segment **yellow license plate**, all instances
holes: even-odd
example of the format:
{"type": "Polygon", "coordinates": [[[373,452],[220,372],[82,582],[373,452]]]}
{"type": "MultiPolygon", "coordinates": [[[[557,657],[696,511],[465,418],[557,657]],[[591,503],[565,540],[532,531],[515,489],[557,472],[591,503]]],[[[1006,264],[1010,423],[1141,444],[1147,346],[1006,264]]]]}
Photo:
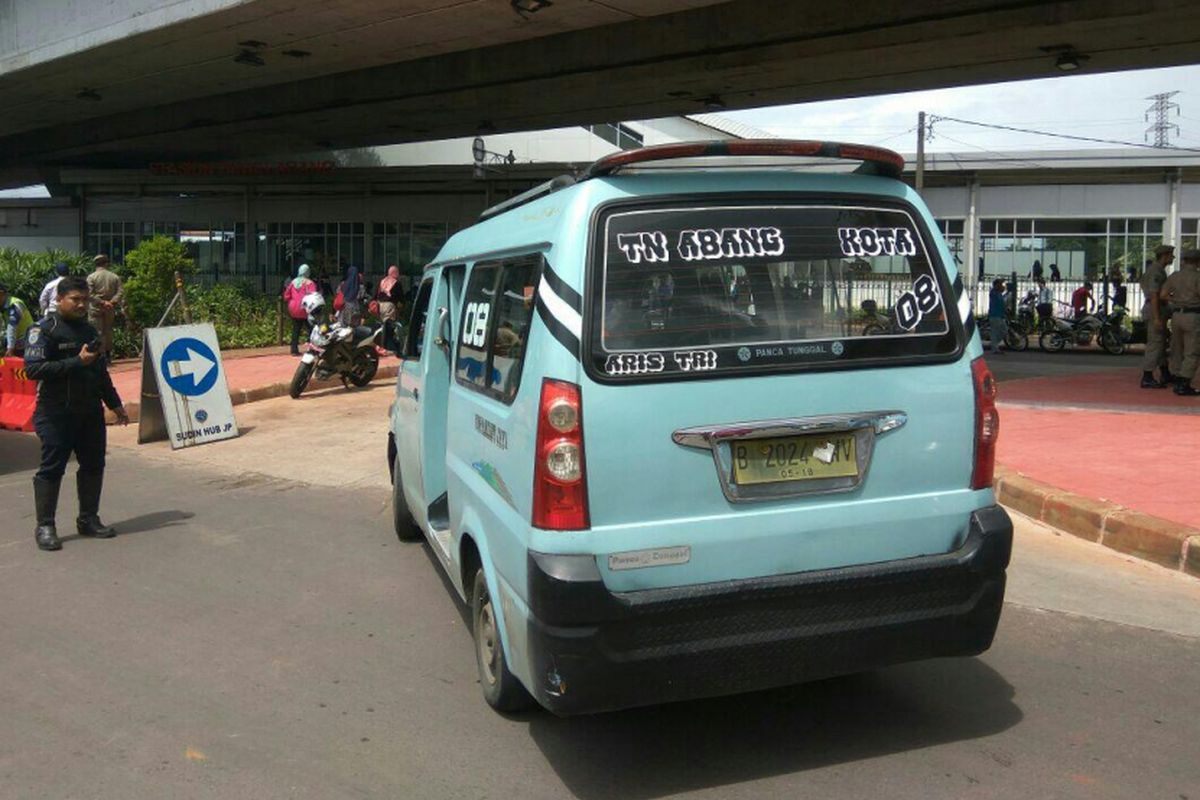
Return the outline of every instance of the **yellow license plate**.
{"type": "Polygon", "coordinates": [[[739,440],[731,442],[734,482],[740,485],[809,480],[858,476],[856,439],[853,433],[832,434],[739,440]]]}

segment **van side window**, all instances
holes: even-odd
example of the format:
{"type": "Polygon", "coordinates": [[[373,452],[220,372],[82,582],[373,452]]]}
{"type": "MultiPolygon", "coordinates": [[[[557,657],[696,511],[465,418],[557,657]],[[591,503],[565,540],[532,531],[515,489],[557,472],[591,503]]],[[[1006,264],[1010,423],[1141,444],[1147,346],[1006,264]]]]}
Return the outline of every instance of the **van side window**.
{"type": "Polygon", "coordinates": [[[459,381],[485,390],[490,382],[484,378],[488,365],[488,337],[497,278],[500,270],[498,265],[477,264],[471,272],[464,298],[463,313],[456,366],[456,374],[459,381]]]}
{"type": "Polygon", "coordinates": [[[422,352],[426,324],[433,283],[433,278],[428,278],[421,284],[416,300],[413,305],[413,310],[403,350],[403,357],[419,360],[422,352]]]}
{"type": "Polygon", "coordinates": [[[517,394],[532,315],[536,281],[540,275],[540,259],[526,259],[519,262],[511,262],[504,265],[494,312],[496,320],[495,334],[491,346],[493,368],[491,389],[506,403],[511,403],[517,394]]]}
{"type": "Polygon", "coordinates": [[[540,275],[542,259],[539,255],[497,262],[479,263],[473,269],[466,288],[455,374],[460,382],[508,404],[516,399],[531,322],[536,283],[540,275]]]}

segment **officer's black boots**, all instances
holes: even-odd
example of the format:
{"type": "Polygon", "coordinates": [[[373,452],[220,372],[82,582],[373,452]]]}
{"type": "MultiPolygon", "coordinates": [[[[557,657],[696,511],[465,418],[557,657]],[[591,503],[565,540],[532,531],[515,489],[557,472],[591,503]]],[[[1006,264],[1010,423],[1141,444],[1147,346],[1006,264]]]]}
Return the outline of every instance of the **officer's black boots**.
{"type": "Polygon", "coordinates": [[[40,549],[48,551],[62,550],[62,545],[57,535],[55,524],[55,519],[60,483],[56,481],[51,481],[35,478],[33,482],[37,523],[35,534],[37,544],[40,549]]]}
{"type": "Polygon", "coordinates": [[[87,473],[79,472],[77,476],[77,485],[79,505],[79,516],[77,520],[77,530],[80,536],[100,538],[111,538],[117,535],[116,529],[103,524],[98,516],[98,511],[103,482],[103,473],[87,473]]]}
{"type": "Polygon", "coordinates": [[[1155,379],[1152,371],[1144,371],[1140,384],[1141,388],[1151,389],[1158,388],[1164,388],[1166,384],[1162,384],[1155,379]]]}
{"type": "Polygon", "coordinates": [[[1174,394],[1184,396],[1196,396],[1200,395],[1200,390],[1193,388],[1190,384],[1190,380],[1185,378],[1180,377],[1175,379],[1174,394]]]}

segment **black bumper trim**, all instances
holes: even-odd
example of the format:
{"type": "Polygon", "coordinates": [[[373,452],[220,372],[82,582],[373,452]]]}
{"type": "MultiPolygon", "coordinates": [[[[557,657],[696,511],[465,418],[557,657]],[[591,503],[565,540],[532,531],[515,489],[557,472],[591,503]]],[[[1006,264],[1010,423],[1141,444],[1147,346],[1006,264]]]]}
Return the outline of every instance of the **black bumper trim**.
{"type": "Polygon", "coordinates": [[[531,614],[527,632],[531,690],[543,705],[558,713],[580,713],[766,688],[930,657],[975,654],[989,647],[999,618],[1012,542],[1012,522],[998,505],[973,512],[965,542],[951,553],[827,570],[635,592],[608,592],[592,555],[529,554],[528,596],[531,614]]]}

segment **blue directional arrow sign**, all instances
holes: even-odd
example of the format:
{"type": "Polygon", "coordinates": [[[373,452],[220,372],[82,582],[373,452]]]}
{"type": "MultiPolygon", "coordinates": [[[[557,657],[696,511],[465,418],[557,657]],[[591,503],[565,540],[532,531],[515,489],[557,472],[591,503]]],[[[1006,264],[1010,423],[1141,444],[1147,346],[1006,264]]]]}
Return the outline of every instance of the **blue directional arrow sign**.
{"type": "Polygon", "coordinates": [[[171,342],[163,351],[160,362],[161,374],[173,391],[183,396],[197,396],[208,392],[215,384],[219,375],[218,358],[207,344],[195,338],[180,338],[171,342]]]}

